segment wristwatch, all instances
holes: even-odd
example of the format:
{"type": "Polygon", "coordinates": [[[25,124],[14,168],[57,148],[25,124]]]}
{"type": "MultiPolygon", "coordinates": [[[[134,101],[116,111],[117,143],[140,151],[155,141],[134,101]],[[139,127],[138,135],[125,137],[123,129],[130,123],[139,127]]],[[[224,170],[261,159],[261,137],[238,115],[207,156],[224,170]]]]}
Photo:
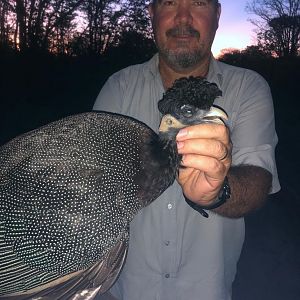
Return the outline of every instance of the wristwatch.
{"type": "Polygon", "coordinates": [[[207,218],[209,216],[207,212],[204,211],[214,209],[220,206],[226,202],[231,196],[231,191],[227,176],[226,176],[224,180],[223,185],[215,202],[209,205],[205,206],[197,204],[185,197],[185,199],[188,205],[192,207],[193,209],[197,211],[203,216],[207,218]]]}

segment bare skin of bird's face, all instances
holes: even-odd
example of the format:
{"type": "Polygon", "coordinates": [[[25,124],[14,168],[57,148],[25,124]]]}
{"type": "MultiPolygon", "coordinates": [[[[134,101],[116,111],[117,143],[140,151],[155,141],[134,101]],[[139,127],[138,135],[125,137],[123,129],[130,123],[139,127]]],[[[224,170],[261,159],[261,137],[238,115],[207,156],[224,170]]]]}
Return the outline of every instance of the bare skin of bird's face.
{"type": "MultiPolygon", "coordinates": [[[[221,120],[228,120],[228,117],[226,113],[221,109],[217,107],[213,106],[212,107],[201,121],[202,122],[206,122],[219,124],[223,124],[225,123],[221,120]]],[[[163,116],[159,129],[159,132],[166,132],[173,128],[179,129],[183,128],[187,126],[187,124],[184,124],[178,120],[173,116],[169,114],[163,116]]]]}

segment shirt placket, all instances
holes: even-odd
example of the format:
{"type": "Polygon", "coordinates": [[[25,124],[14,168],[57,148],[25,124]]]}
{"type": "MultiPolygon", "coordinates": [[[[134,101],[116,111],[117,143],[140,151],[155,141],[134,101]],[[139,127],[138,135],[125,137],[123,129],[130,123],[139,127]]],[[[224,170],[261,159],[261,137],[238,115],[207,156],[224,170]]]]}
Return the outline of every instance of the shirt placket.
{"type": "Polygon", "coordinates": [[[170,194],[174,197],[168,197],[165,202],[164,209],[164,220],[162,228],[162,242],[161,240],[162,246],[162,276],[164,280],[170,280],[176,277],[177,273],[177,247],[178,249],[177,241],[178,243],[177,236],[177,205],[176,196],[181,192],[178,188],[177,183],[170,187],[170,194]]]}

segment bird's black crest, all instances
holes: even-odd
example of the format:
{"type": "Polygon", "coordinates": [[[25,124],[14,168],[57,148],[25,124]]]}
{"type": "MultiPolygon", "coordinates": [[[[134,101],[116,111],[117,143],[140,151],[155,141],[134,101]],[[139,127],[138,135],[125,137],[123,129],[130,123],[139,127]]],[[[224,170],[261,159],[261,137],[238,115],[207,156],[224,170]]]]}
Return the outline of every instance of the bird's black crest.
{"type": "Polygon", "coordinates": [[[159,111],[163,114],[171,113],[177,108],[187,104],[192,105],[200,109],[209,109],[212,105],[214,101],[217,97],[222,95],[221,91],[215,83],[211,83],[202,77],[195,77],[191,76],[189,77],[184,77],[176,80],[171,88],[168,89],[161,100],[158,103],[158,107],[159,111]]]}

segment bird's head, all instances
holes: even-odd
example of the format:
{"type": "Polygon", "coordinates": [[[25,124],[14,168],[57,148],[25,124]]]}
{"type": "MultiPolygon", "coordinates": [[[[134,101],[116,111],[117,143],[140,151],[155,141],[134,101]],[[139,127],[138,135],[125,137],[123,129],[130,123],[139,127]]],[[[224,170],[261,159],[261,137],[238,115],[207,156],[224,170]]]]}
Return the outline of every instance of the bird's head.
{"type": "Polygon", "coordinates": [[[177,133],[181,128],[197,124],[206,123],[223,123],[223,121],[228,119],[227,114],[221,109],[213,105],[214,100],[218,97],[222,95],[222,93],[215,83],[211,83],[200,77],[191,77],[187,78],[186,77],[176,80],[171,88],[167,90],[162,99],[159,101],[158,106],[159,110],[163,115],[159,129],[160,135],[164,136],[164,139],[174,140],[177,133]]]}

